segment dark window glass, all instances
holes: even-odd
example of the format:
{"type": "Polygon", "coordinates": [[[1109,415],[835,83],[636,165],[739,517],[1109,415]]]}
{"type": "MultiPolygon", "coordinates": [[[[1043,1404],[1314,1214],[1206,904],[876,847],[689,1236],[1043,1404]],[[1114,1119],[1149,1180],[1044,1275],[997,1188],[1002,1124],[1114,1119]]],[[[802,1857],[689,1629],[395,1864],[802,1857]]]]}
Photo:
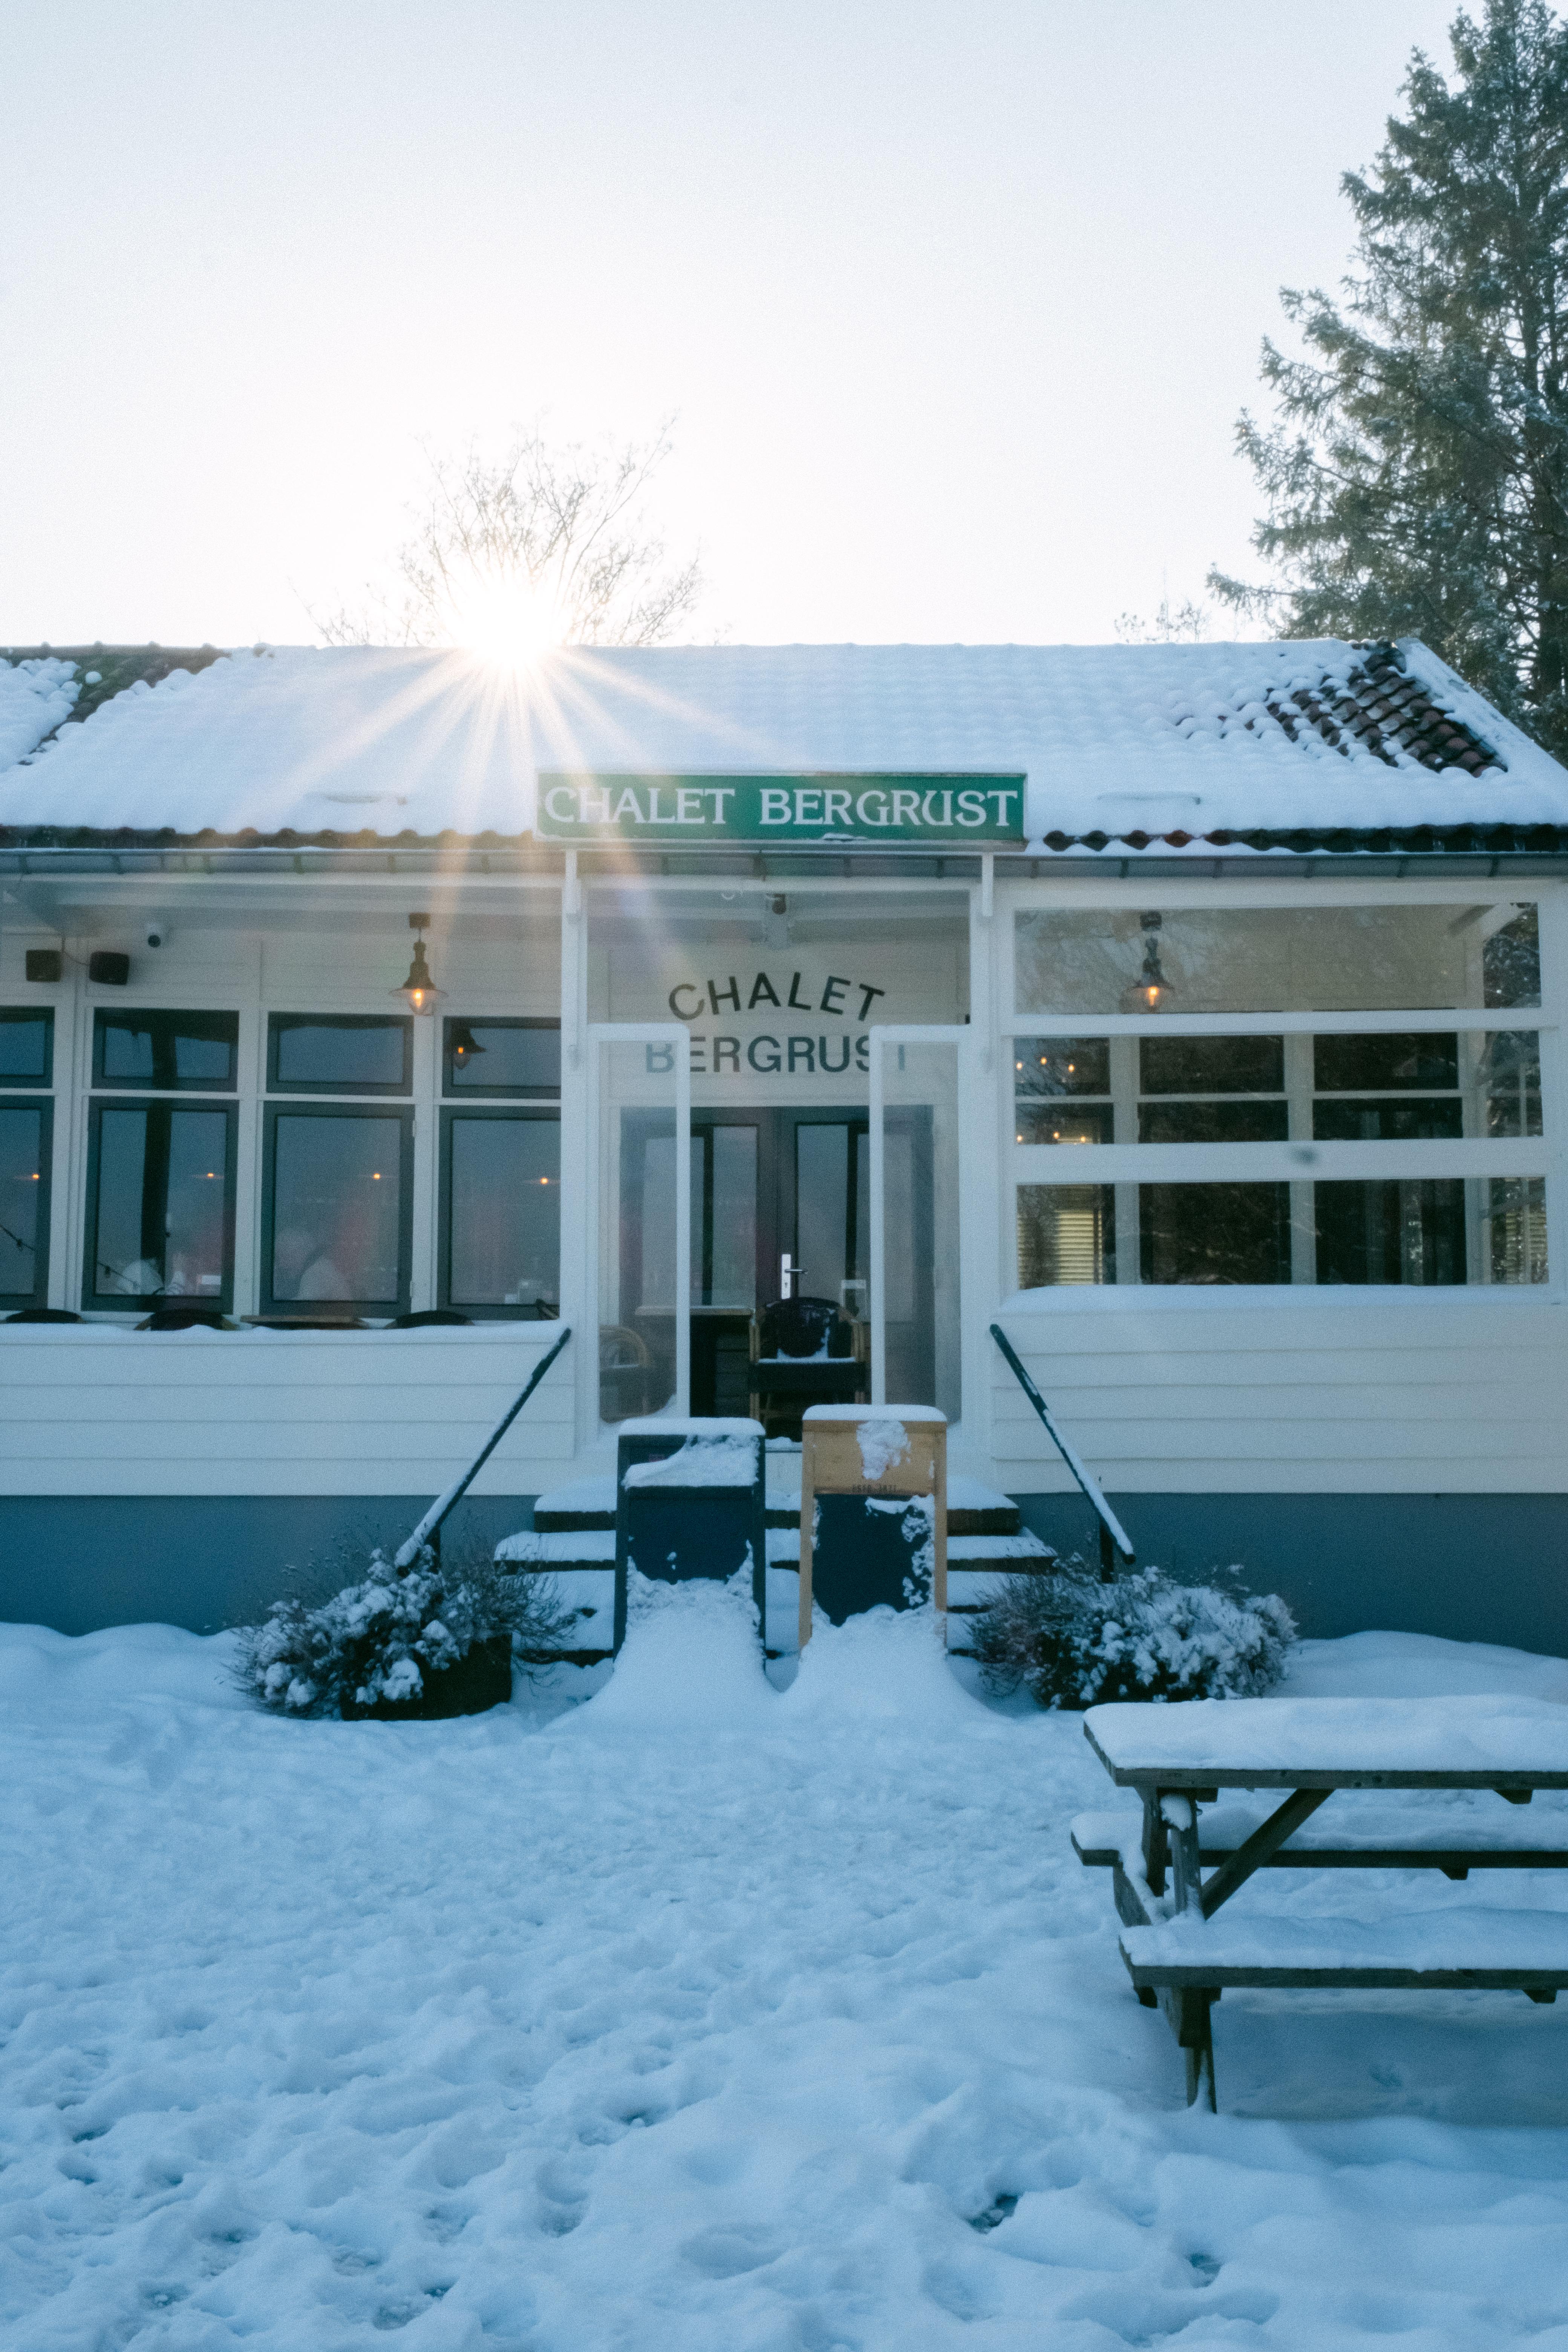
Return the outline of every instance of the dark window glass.
{"type": "Polygon", "coordinates": [[[286,1309],[327,1304],[393,1314],[406,1305],[409,1249],[409,1116],[278,1110],[269,1113],[264,1285],[268,1307],[286,1309]]]}
{"type": "Polygon", "coordinates": [[[94,1083],[100,1087],[167,1090],[229,1091],[235,1087],[238,1017],[237,1013],[132,1010],[97,1011],[94,1038],[94,1083]]]}
{"type": "Polygon", "coordinates": [[[559,1021],[540,1019],[468,1020],[447,1018],[444,1024],[445,1085],[447,1092],[479,1097],[554,1097],[561,1089],[561,1044],[559,1021]]]}
{"type": "Polygon", "coordinates": [[[44,1304],[47,1294],[52,1104],[12,1102],[0,1104],[0,1302],[12,1310],[25,1304],[44,1304]]]}
{"type": "Polygon", "coordinates": [[[294,1015],[275,1013],[268,1017],[268,1086],[274,1090],[301,1092],[406,1094],[411,1091],[413,1018],[405,1015],[294,1015]]]}
{"type": "Polygon", "coordinates": [[[1277,1100],[1226,1099],[1144,1103],[1140,1106],[1140,1141],[1146,1143],[1250,1142],[1285,1140],[1288,1134],[1288,1106],[1283,1098],[1277,1100]]]}
{"type": "Polygon", "coordinates": [[[1458,1095],[1449,1097],[1342,1099],[1317,1100],[1313,1108],[1313,1135],[1315,1140],[1345,1140],[1459,1139],[1463,1134],[1463,1110],[1458,1095]]]}
{"type": "Polygon", "coordinates": [[[1482,952],[1484,1002],[1486,1006],[1510,1007],[1541,1003],[1541,974],[1537,909],[1534,904],[1521,905],[1514,918],[1486,939],[1482,952]]]}
{"type": "Polygon", "coordinates": [[[1016,1104],[1016,1142],[1022,1144],[1095,1144],[1114,1142],[1114,1113],[1110,1103],[1076,1103],[1069,1099],[1055,1104],[1024,1101],[1016,1104]]]}
{"type": "Polygon", "coordinates": [[[1116,1277],[1114,1187],[1108,1186],[1023,1184],[1017,1188],[1018,1286],[1024,1290],[1069,1284],[1114,1284],[1116,1277]]]}
{"type": "Polygon", "coordinates": [[[232,1283],[233,1113],[231,1108],[98,1102],[93,1106],[89,1149],[88,1251],[84,1294],[87,1304],[119,1305],[138,1297],[185,1298],[226,1307],[232,1283]]]}
{"type": "Polygon", "coordinates": [[[1141,1091],[1145,1095],[1267,1094],[1283,1092],[1283,1040],[1279,1037],[1205,1037],[1164,1036],[1140,1040],[1141,1091]]]}
{"type": "Polygon", "coordinates": [[[1319,1284],[1387,1284],[1454,1285],[1467,1282],[1464,1181],[1458,1178],[1366,1182],[1319,1182],[1314,1188],[1317,1236],[1317,1277],[1319,1284]]]}
{"type": "Polygon", "coordinates": [[[1290,1280],[1289,1183],[1142,1185],[1139,1188],[1142,1279],[1150,1284],[1279,1284],[1290,1280]]]}
{"type": "Polygon", "coordinates": [[[1314,1086],[1319,1092],[1384,1092],[1396,1089],[1434,1090],[1458,1087],[1458,1039],[1452,1034],[1429,1034],[1349,1035],[1317,1036],[1314,1040],[1314,1086]]]}
{"type": "Polygon", "coordinates": [[[1016,1094],[1055,1097],[1107,1095],[1110,1092],[1109,1040],[1103,1039],[1017,1039],[1014,1041],[1016,1094]]]}
{"type": "Polygon", "coordinates": [[[556,1118],[446,1113],[443,1304],[468,1311],[555,1312],[559,1299],[560,1128],[556,1118]]]}
{"type": "Polygon", "coordinates": [[[48,1085],[52,1076],[52,1010],[0,1009],[0,1087],[48,1085]]]}

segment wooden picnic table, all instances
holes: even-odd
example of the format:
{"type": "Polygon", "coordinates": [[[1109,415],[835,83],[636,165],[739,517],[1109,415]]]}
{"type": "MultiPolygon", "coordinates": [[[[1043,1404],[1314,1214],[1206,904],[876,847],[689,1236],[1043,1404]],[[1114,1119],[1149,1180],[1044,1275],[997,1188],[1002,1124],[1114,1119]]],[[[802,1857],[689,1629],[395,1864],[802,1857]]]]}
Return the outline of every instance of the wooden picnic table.
{"type": "Polygon", "coordinates": [[[1494,1792],[1512,1808],[1528,1806],[1537,1790],[1568,1790],[1568,1708],[1549,1701],[1501,1696],[1409,1700],[1278,1699],[1100,1706],[1087,1712],[1085,1734],[1115,1784],[1137,1791],[1142,1813],[1119,1835],[1114,1816],[1083,1815],[1074,1826],[1074,1843],[1086,1864],[1111,1865],[1123,1956],[1141,2001],[1163,2008],[1185,2055],[1189,2104],[1205,2085],[1215,2105],[1211,2006],[1226,1986],[1519,1990],[1545,2003],[1568,1983],[1568,1912],[1449,1909],[1368,1922],[1237,1915],[1215,1927],[1218,1911],[1260,1867],[1437,1869],[1457,1879],[1472,1870],[1568,1866],[1568,1822],[1558,1819],[1554,1834],[1521,1835],[1517,1814],[1456,1834],[1451,1808],[1426,1822],[1408,1805],[1334,1830],[1311,1819],[1335,1791],[1494,1792]],[[1202,1825],[1199,1809],[1232,1789],[1280,1792],[1262,1816],[1230,1806],[1221,1836],[1202,1825]]]}

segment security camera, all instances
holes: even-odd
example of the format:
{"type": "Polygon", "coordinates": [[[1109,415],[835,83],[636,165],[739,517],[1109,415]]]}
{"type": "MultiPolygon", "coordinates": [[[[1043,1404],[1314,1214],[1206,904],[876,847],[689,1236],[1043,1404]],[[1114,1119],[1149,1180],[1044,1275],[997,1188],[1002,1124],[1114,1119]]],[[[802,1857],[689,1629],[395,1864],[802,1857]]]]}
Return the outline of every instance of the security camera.
{"type": "Polygon", "coordinates": [[[167,944],[170,938],[170,926],[164,919],[154,917],[148,919],[145,933],[145,944],[151,950],[156,950],[167,944]]]}

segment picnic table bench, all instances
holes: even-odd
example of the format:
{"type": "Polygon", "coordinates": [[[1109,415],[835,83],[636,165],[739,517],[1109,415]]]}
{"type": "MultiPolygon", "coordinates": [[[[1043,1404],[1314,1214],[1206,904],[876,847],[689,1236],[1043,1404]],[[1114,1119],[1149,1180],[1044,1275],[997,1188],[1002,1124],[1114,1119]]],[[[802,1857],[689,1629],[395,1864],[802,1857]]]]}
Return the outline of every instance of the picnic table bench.
{"type": "Polygon", "coordinates": [[[1335,1790],[1489,1791],[1517,1809],[1541,1790],[1568,1790],[1568,1709],[1547,1701],[1501,1696],[1415,1700],[1264,1699],[1096,1706],[1086,1715],[1085,1733],[1115,1784],[1137,1791],[1142,1814],[1083,1814],[1073,1823],[1073,1845],[1087,1865],[1111,1867],[1123,1958],[1141,2002],[1163,2008],[1185,2057],[1188,2104],[1204,2089],[1215,2105],[1211,2010],[1226,1987],[1513,1990],[1547,2003],[1568,1984],[1568,1912],[1468,1906],[1401,1913],[1375,1921],[1240,1912],[1216,1923],[1215,1914],[1259,1868],[1436,1869],[1458,1880],[1472,1871],[1568,1866],[1568,1819],[1559,1814],[1543,1836],[1515,1811],[1489,1819],[1489,1809],[1447,1807],[1423,1821],[1416,1806],[1344,1810],[1332,1826],[1312,1820],[1335,1790]],[[1217,1806],[1221,1789],[1281,1791],[1271,1810],[1230,1803],[1200,1820],[1200,1806],[1217,1806]]]}

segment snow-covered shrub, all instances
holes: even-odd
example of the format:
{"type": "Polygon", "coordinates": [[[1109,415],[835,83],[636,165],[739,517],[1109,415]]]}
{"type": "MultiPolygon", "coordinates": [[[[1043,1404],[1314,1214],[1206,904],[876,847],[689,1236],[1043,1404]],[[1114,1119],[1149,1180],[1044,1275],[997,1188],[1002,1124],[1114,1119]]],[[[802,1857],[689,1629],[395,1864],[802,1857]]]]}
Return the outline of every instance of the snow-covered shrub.
{"type": "Polygon", "coordinates": [[[1047,1573],[1005,1578],[993,1603],[975,1620],[973,1647],[988,1679],[999,1687],[1026,1686],[1041,1707],[1080,1708],[1112,1700],[1181,1700],[1262,1695],[1279,1681],[1297,1627],[1280,1597],[1224,1592],[1212,1585],[1183,1586],[1157,1568],[1131,1571],[1106,1582],[1076,1556],[1047,1573]]]}
{"type": "Polygon", "coordinates": [[[390,1703],[411,1707],[427,1693],[427,1678],[461,1664],[476,1647],[504,1642],[525,1661],[534,1661],[562,1647],[575,1613],[562,1605],[552,1581],[533,1575],[506,1574],[482,1551],[437,1561],[426,1547],[408,1570],[400,1574],[379,1549],[371,1553],[368,1574],[314,1605],[297,1595],[275,1602],[263,1623],[242,1629],[236,1670],[242,1688],[271,1711],[305,1716],[338,1715],[390,1703]]]}

